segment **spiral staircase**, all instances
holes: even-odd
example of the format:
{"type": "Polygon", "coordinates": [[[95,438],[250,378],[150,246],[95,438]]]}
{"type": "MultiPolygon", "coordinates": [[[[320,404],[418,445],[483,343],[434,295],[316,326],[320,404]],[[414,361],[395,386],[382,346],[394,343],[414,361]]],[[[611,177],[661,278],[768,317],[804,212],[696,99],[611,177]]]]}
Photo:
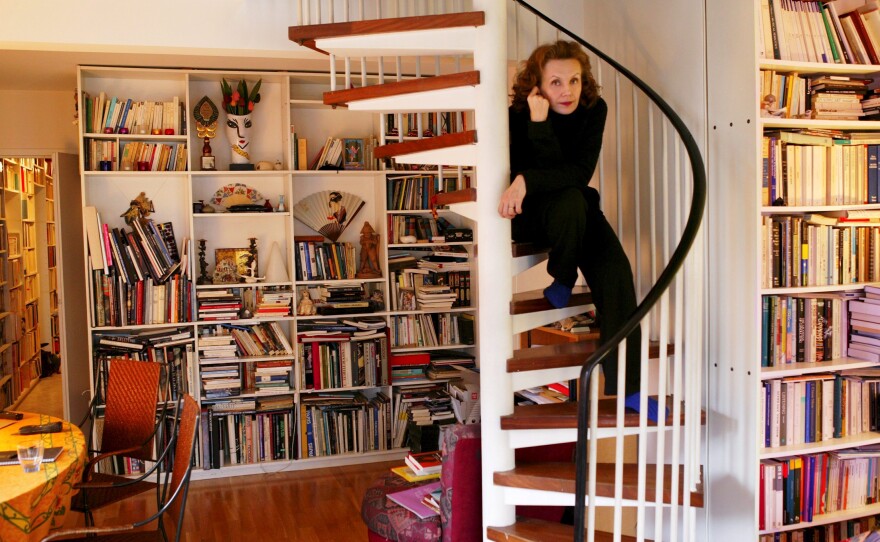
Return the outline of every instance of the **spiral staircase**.
{"type": "Polygon", "coordinates": [[[353,12],[334,13],[334,2],[300,0],[300,25],[289,27],[290,40],[330,56],[331,91],[324,94],[324,104],[386,114],[462,111],[473,115],[472,129],[409,140],[382,133],[374,157],[392,159],[397,163],[475,168],[477,188],[438,194],[434,204],[446,206],[474,224],[478,351],[481,375],[484,538],[491,541],[591,541],[696,540],[696,518],[703,504],[701,467],[705,417],[701,409],[703,358],[701,304],[700,224],[705,200],[705,176],[700,152],[681,120],[652,89],[609,57],[520,0],[509,3],[487,0],[440,2],[439,10],[429,1],[420,13],[418,3],[379,1],[353,12]],[[540,247],[502,242],[510,237],[510,222],[497,216],[496,203],[508,183],[507,98],[510,71],[517,59],[508,58],[508,23],[515,20],[517,49],[523,49],[518,28],[543,25],[561,38],[578,40],[593,55],[594,72],[607,75],[609,123],[596,182],[617,223],[618,233],[633,263],[641,302],[627,325],[602,345],[597,340],[516,349],[515,337],[557,320],[580,313],[592,302],[587,287],[577,287],[568,308],[553,309],[541,293],[525,275],[539,273],[547,252],[540,247]],[[600,398],[598,365],[618,344],[620,360],[625,354],[623,339],[638,325],[642,330],[642,413],[649,395],[664,399],[669,415],[655,424],[614,397],[600,398]],[[514,391],[561,381],[577,382],[571,402],[513,406],[514,391]],[[516,448],[575,441],[577,453],[575,462],[515,464],[516,448]],[[574,526],[515,517],[515,505],[574,505],[574,526]],[[424,57],[434,58],[435,74],[421,74],[424,57]],[[378,85],[352,75],[352,66],[360,66],[378,85]],[[634,119],[631,126],[621,122],[621,113],[634,119]],[[344,69],[344,85],[336,89],[344,69]]]}

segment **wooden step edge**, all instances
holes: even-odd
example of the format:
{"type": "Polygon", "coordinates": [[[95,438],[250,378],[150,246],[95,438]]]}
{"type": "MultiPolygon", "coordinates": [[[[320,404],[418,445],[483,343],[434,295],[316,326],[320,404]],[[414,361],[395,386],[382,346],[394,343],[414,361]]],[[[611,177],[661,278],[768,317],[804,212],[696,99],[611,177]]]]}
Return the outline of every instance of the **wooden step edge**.
{"type": "Polygon", "coordinates": [[[542,254],[548,254],[550,249],[548,247],[529,242],[512,242],[511,246],[513,258],[542,254]]]}
{"type": "Polygon", "coordinates": [[[479,84],[480,76],[479,71],[470,71],[465,72],[398,81],[355,88],[324,92],[323,97],[323,104],[334,106],[346,104],[354,101],[386,97],[436,90],[466,86],[471,86],[479,84]]]}
{"type": "MultiPolygon", "coordinates": [[[[573,494],[575,493],[575,464],[571,462],[545,462],[524,464],[508,471],[493,473],[493,482],[499,486],[573,494]]],[[[615,465],[611,463],[598,463],[596,470],[596,496],[605,497],[615,497],[615,465]]],[[[622,499],[636,500],[638,496],[638,464],[625,463],[623,467],[623,476],[622,499]]],[[[646,470],[645,502],[655,503],[657,466],[648,463],[646,470]]],[[[662,465],[664,472],[661,498],[664,504],[670,504],[672,500],[671,481],[672,465],[662,465]]],[[[677,496],[677,505],[683,505],[685,499],[689,499],[691,506],[703,507],[704,500],[701,492],[695,491],[686,496],[683,492],[677,496]]],[[[677,466],[679,471],[678,478],[680,485],[683,479],[683,466],[677,466]]]]}
{"type": "MultiPolygon", "coordinates": [[[[487,527],[487,535],[489,539],[498,542],[570,542],[574,537],[574,525],[567,525],[534,518],[518,517],[515,524],[503,527],[487,527]]],[[[596,530],[593,539],[597,542],[612,542],[614,538],[614,533],[596,530]]],[[[621,535],[621,542],[636,542],[637,538],[626,535],[621,535]]],[[[644,542],[653,542],[646,538],[644,542]]]]}
{"type": "MultiPolygon", "coordinates": [[[[501,417],[501,430],[577,429],[577,402],[568,402],[528,405],[516,405],[512,413],[501,417]]],[[[597,423],[599,428],[610,428],[617,427],[617,410],[616,397],[601,399],[598,402],[597,423]]],[[[623,427],[632,428],[640,427],[640,413],[629,409],[624,409],[623,427]]],[[[670,428],[674,422],[672,411],[672,396],[665,400],[669,413],[665,421],[665,427],[670,428]]],[[[683,425],[685,421],[684,404],[680,409],[679,425],[683,425]]],[[[705,426],[706,420],[705,411],[701,409],[700,424],[705,426]]],[[[646,427],[657,427],[657,423],[646,419],[646,427]]]]}
{"type": "Polygon", "coordinates": [[[288,36],[290,40],[306,46],[306,42],[324,38],[423,30],[471,26],[482,26],[485,22],[485,16],[482,11],[445,14],[404,17],[307,25],[299,26],[289,26],[288,31],[288,36]]]}
{"type": "Polygon", "coordinates": [[[424,138],[416,140],[390,143],[376,147],[373,152],[374,158],[388,158],[401,155],[471,144],[477,143],[476,130],[469,131],[452,133],[438,136],[424,138]]]}
{"type": "MultiPolygon", "coordinates": [[[[516,372],[560,368],[582,365],[590,355],[594,353],[600,343],[597,336],[595,339],[582,340],[578,342],[538,346],[530,348],[525,348],[514,351],[513,356],[507,360],[507,372],[516,372]]],[[[660,344],[656,341],[649,341],[648,359],[660,359],[660,344]]],[[[674,354],[675,350],[673,345],[668,344],[665,349],[667,357],[674,354]]]]}
{"type": "MultiPolygon", "coordinates": [[[[543,289],[539,289],[515,294],[510,304],[510,314],[515,315],[545,311],[556,309],[546,299],[543,294],[543,289]]],[[[584,305],[588,305],[592,303],[592,296],[589,290],[586,286],[575,286],[572,292],[571,298],[567,306],[572,307],[584,305]]]]}
{"type": "Polygon", "coordinates": [[[431,202],[432,206],[438,206],[449,205],[459,203],[472,202],[476,202],[477,193],[476,188],[471,187],[459,190],[444,192],[439,192],[431,196],[431,202]]]}

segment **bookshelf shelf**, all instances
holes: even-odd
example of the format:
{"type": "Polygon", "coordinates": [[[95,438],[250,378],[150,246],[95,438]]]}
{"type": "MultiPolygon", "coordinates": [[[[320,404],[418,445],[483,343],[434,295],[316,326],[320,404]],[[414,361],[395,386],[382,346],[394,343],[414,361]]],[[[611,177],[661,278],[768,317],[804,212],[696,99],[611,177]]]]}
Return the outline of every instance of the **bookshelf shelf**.
{"type": "Polygon", "coordinates": [[[770,530],[759,530],[758,534],[766,534],[790,531],[801,529],[806,527],[826,525],[874,515],[880,513],[880,503],[876,503],[867,506],[824,514],[818,515],[814,515],[812,522],[803,522],[784,526],[770,530]]]}
{"type": "Polygon", "coordinates": [[[223,212],[221,213],[197,213],[193,214],[193,219],[221,219],[244,218],[258,218],[265,219],[290,217],[292,213],[286,212],[257,212],[239,213],[223,212]]]}
{"type": "Polygon", "coordinates": [[[764,380],[809,374],[830,372],[843,370],[864,368],[878,366],[875,362],[850,358],[844,358],[840,359],[813,363],[804,363],[788,364],[777,367],[761,367],[761,379],[764,380]]]}
{"type": "Polygon", "coordinates": [[[770,69],[780,71],[785,71],[796,72],[800,74],[820,74],[825,73],[829,74],[844,75],[848,74],[857,75],[869,75],[880,73],[880,66],[875,65],[855,64],[833,63],[820,63],[788,60],[768,59],[760,59],[757,66],[761,69],[770,69]]]}
{"type": "Polygon", "coordinates": [[[409,345],[393,347],[391,349],[391,353],[421,352],[439,350],[460,350],[474,348],[475,344],[452,344],[448,345],[426,346],[419,346],[409,345]]]}
{"type": "Polygon", "coordinates": [[[810,128],[820,128],[835,129],[849,131],[859,131],[880,130],[880,121],[852,120],[801,119],[791,118],[762,119],[763,128],[783,128],[787,129],[810,128]]]}
{"type": "Polygon", "coordinates": [[[811,454],[845,449],[858,446],[862,446],[880,443],[880,433],[876,432],[868,432],[850,436],[817,442],[777,447],[778,448],[763,448],[760,453],[760,459],[772,459],[804,454],[811,454]]]}

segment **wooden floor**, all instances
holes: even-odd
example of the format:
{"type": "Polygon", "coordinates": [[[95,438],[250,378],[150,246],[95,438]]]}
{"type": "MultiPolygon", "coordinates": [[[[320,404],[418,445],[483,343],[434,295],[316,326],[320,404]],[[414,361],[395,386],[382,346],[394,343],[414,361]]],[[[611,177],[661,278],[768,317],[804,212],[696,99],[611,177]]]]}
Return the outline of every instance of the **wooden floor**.
{"type": "MultiPolygon", "coordinates": [[[[376,478],[402,462],[397,461],[281,473],[273,473],[212,480],[191,481],[182,541],[191,542],[247,541],[343,542],[367,540],[367,530],[360,516],[360,502],[365,491],[376,478]]],[[[114,505],[96,513],[96,525],[138,520],[155,511],[155,495],[151,493],[122,504],[114,505]]],[[[83,526],[82,515],[70,511],[65,527],[83,526]]]]}

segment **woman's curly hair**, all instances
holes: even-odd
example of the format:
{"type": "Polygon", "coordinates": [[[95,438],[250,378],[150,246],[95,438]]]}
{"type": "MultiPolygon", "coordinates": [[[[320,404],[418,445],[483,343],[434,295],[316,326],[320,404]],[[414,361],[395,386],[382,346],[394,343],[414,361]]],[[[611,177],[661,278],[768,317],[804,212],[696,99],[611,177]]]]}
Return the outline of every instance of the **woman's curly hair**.
{"type": "Polygon", "coordinates": [[[577,42],[560,40],[554,43],[541,45],[537,47],[523,64],[515,77],[512,89],[512,106],[516,112],[528,107],[527,98],[534,86],[540,87],[542,71],[548,61],[574,59],[580,63],[582,75],[582,89],[579,103],[590,108],[599,98],[599,88],[592,74],[589,57],[577,42]]]}

